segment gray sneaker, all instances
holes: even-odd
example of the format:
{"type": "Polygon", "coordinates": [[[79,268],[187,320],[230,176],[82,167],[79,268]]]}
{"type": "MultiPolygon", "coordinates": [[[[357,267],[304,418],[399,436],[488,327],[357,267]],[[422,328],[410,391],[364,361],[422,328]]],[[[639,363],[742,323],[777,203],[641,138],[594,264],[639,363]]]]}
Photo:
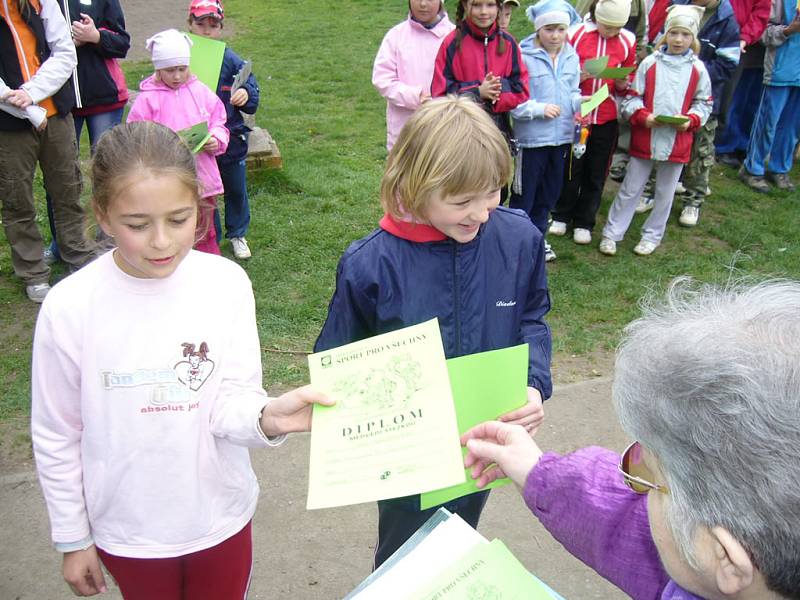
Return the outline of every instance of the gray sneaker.
{"type": "Polygon", "coordinates": [[[35,303],[42,303],[51,289],[49,283],[41,283],[26,286],[26,294],[31,301],[35,303]]]}
{"type": "Polygon", "coordinates": [[[753,190],[760,193],[768,193],[770,189],[769,185],[764,177],[751,174],[743,165],[739,171],[738,176],[740,180],[753,190]]]}
{"type": "Polygon", "coordinates": [[[766,179],[775,185],[778,189],[786,191],[795,191],[795,186],[792,182],[787,173],[778,173],[766,172],[766,179]]]}
{"type": "Polygon", "coordinates": [[[43,261],[46,265],[50,266],[57,262],[58,260],[50,247],[49,246],[44,249],[42,257],[43,261]]]}

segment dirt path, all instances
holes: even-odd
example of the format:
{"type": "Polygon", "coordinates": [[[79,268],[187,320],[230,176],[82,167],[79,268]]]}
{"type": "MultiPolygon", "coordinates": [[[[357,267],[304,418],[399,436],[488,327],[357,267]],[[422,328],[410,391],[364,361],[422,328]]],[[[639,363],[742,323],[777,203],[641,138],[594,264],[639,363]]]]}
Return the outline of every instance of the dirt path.
{"type": "MultiPolygon", "coordinates": [[[[306,511],[309,435],[294,435],[279,449],[252,452],[253,464],[261,485],[261,496],[254,522],[254,571],[249,599],[283,598],[321,600],[341,598],[369,573],[376,532],[376,509],[374,503],[326,510],[306,511]]],[[[0,531],[0,598],[20,600],[66,600],[73,598],[60,577],[60,557],[48,544],[48,519],[34,471],[0,475],[0,500],[4,524],[0,531]]],[[[487,539],[501,538],[523,564],[568,599],[597,600],[620,600],[627,597],[567,553],[531,516],[513,485],[492,492],[479,529],[487,539]]],[[[547,421],[536,437],[543,449],[564,452],[591,444],[622,449],[627,442],[617,423],[610,401],[610,377],[600,377],[589,381],[558,387],[546,406],[547,421]]],[[[114,590],[105,597],[117,600],[122,597],[114,590]]]]}

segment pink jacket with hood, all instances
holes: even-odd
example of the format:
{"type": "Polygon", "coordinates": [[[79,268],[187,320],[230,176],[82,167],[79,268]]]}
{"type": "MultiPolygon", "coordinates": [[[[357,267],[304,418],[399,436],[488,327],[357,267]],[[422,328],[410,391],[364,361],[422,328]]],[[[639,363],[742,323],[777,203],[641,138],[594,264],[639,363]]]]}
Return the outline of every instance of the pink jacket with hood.
{"type": "Polygon", "coordinates": [[[223,193],[223,187],[215,156],[225,154],[229,141],[229,132],[225,125],[227,116],[224,106],[214,92],[192,75],[185,84],[176,89],[171,88],[153,76],[144,79],[139,87],[141,91],[134,102],[127,118],[127,122],[142,121],[153,121],[177,131],[191,127],[204,120],[208,122],[208,130],[220,145],[214,155],[204,151],[198,152],[196,156],[197,176],[203,188],[203,196],[208,197],[223,193]]]}
{"type": "Polygon", "coordinates": [[[446,14],[433,28],[428,28],[413,19],[410,14],[407,19],[390,29],[385,36],[374,62],[372,78],[372,83],[387,101],[386,121],[387,125],[387,151],[391,149],[402,127],[410,116],[420,105],[420,95],[422,91],[430,93],[435,60],[442,41],[455,27],[446,14]]]}

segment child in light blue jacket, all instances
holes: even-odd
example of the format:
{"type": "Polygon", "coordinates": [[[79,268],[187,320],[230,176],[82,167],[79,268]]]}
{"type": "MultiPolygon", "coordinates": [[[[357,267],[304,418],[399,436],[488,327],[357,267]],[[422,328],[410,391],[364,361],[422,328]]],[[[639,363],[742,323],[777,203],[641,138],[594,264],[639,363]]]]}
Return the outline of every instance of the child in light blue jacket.
{"type": "MultiPolygon", "coordinates": [[[[520,43],[520,50],[529,74],[530,99],[511,111],[513,131],[521,149],[517,160],[510,206],[524,210],[544,236],[547,230],[549,213],[561,193],[565,165],[574,138],[575,124],[574,115],[580,104],[579,76],[580,68],[578,55],[566,40],[568,26],[580,20],[573,7],[564,0],[540,0],[525,11],[536,31],[520,43]]],[[[552,261],[557,257],[549,244],[545,241],[546,261],[552,261]]]]}

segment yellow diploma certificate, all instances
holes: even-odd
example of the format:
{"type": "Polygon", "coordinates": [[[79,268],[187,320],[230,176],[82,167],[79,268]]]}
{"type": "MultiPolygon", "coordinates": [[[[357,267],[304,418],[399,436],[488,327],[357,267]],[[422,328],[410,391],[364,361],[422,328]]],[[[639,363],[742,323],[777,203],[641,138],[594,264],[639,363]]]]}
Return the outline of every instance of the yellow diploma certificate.
{"type": "Polygon", "coordinates": [[[415,494],[465,482],[456,416],[438,321],[434,320],[308,356],[312,387],[337,400],[333,407],[315,405],[313,409],[307,509],[314,509],[354,504],[415,494]]]}

